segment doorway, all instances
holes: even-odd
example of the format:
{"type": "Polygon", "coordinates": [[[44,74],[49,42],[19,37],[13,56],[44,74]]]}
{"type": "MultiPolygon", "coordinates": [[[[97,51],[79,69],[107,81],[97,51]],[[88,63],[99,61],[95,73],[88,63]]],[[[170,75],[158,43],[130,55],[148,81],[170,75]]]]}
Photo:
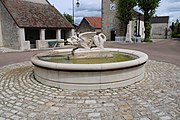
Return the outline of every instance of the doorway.
{"type": "Polygon", "coordinates": [[[111,30],[111,41],[115,41],[116,31],[115,30],[111,30]]]}
{"type": "Polygon", "coordinates": [[[30,41],[30,47],[31,49],[36,48],[36,40],[39,40],[40,38],[40,33],[38,29],[32,29],[26,28],[25,31],[25,39],[26,41],[30,41]]]}
{"type": "Polygon", "coordinates": [[[56,30],[51,30],[47,29],[46,31],[45,29],[45,39],[56,39],[56,30]]]}

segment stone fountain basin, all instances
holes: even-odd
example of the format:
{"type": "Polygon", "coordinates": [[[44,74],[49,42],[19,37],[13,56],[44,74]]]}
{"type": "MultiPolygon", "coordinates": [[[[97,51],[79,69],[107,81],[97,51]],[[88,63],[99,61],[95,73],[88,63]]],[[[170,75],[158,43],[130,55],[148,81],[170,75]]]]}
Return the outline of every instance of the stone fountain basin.
{"type": "MultiPolygon", "coordinates": [[[[138,57],[136,58],[138,59],[122,62],[109,63],[97,64],[76,64],[56,63],[44,61],[39,59],[38,56],[42,56],[50,54],[48,53],[41,53],[36,55],[31,58],[31,62],[33,63],[34,67],[34,75],[37,81],[38,81],[43,84],[54,87],[65,89],[87,90],[112,88],[121,87],[127,86],[142,80],[144,77],[144,65],[147,61],[148,60],[148,56],[144,53],[139,51],[123,49],[108,48],[104,48],[105,51],[119,52],[124,53],[131,54],[138,57]]],[[[54,52],[66,53],[72,51],[72,49],[63,49],[59,50],[55,50],[54,52]]],[[[91,52],[89,51],[77,51],[80,52],[91,52]]]]}

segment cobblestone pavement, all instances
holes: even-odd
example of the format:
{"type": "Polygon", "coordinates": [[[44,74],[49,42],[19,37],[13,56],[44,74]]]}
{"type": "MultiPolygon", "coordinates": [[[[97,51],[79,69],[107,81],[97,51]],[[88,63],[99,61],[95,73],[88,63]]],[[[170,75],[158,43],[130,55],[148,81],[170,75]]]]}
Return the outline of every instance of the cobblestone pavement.
{"type": "Polygon", "coordinates": [[[172,64],[160,62],[153,61],[149,60],[146,65],[146,71],[144,80],[135,84],[126,87],[114,89],[101,90],[87,91],[65,90],[54,88],[49,87],[37,82],[33,77],[33,67],[30,62],[26,62],[5,66],[0,68],[0,120],[9,119],[17,120],[20,119],[27,120],[25,119],[34,120],[160,120],[180,120],[180,99],[178,98],[180,94],[180,68],[172,64]]]}

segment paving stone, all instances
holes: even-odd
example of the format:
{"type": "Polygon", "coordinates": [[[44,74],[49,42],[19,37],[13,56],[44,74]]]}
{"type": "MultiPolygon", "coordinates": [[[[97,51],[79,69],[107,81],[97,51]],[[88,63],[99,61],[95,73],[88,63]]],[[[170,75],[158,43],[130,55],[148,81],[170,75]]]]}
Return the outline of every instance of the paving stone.
{"type": "Polygon", "coordinates": [[[78,104],[80,104],[84,103],[84,100],[75,100],[74,102],[78,104]]]}
{"type": "MultiPolygon", "coordinates": [[[[0,109],[0,113],[1,115],[4,111],[0,109]]],[[[2,108],[2,107],[1,106],[1,108],[2,108]]]]}
{"type": "MultiPolygon", "coordinates": [[[[24,116],[26,114],[24,113],[20,111],[21,112],[14,113],[20,116],[24,116]]],[[[24,110],[24,112],[25,112],[25,111],[24,110]]]]}
{"type": "Polygon", "coordinates": [[[6,118],[0,117],[0,120],[6,120],[6,118]]]}
{"type": "Polygon", "coordinates": [[[134,119],[132,115],[124,115],[122,116],[126,119],[124,120],[133,120],[134,119]]]}
{"type": "Polygon", "coordinates": [[[77,90],[65,90],[54,88],[49,87],[42,84],[36,81],[33,76],[33,67],[30,62],[26,62],[9,65],[4,67],[0,68],[0,120],[7,119],[39,119],[50,120],[48,119],[77,120],[79,119],[84,120],[112,120],[132,120],[170,120],[170,119],[174,120],[178,119],[180,113],[178,96],[180,85],[176,83],[180,77],[180,68],[174,65],[167,63],[153,61],[149,60],[146,64],[146,71],[145,76],[143,81],[126,87],[113,89],[101,90],[75,91],[77,90]]]}
{"type": "Polygon", "coordinates": [[[171,117],[169,116],[164,116],[159,118],[162,120],[171,120],[171,117]]]}
{"type": "Polygon", "coordinates": [[[9,117],[13,115],[13,114],[9,112],[5,112],[4,115],[9,118],[9,117]]]}
{"type": "Polygon", "coordinates": [[[22,118],[21,117],[16,115],[12,115],[14,116],[9,117],[14,120],[18,120],[22,118]]]}
{"type": "Polygon", "coordinates": [[[156,109],[151,112],[156,113],[160,112],[160,110],[158,109],[156,109]]]}
{"type": "Polygon", "coordinates": [[[67,104],[64,106],[71,108],[76,108],[77,106],[77,104],[67,104]]]}
{"type": "Polygon", "coordinates": [[[145,117],[141,118],[139,119],[141,120],[151,120],[149,118],[145,117]]]}
{"type": "Polygon", "coordinates": [[[92,103],[94,104],[89,104],[89,107],[92,108],[97,108],[102,107],[102,104],[96,104],[92,103]]]}
{"type": "Polygon", "coordinates": [[[95,109],[82,109],[82,113],[90,113],[95,112],[95,109]]]}
{"type": "Polygon", "coordinates": [[[37,113],[33,113],[35,112],[31,113],[27,116],[33,118],[34,117],[38,114],[37,113]]]}
{"type": "Polygon", "coordinates": [[[159,116],[164,116],[166,114],[163,112],[161,112],[156,114],[159,116]]]}
{"type": "Polygon", "coordinates": [[[87,100],[86,99],[85,104],[95,104],[96,102],[96,100],[87,100]]]}
{"type": "Polygon", "coordinates": [[[102,104],[106,107],[112,107],[116,105],[113,103],[104,103],[106,104],[102,104]]]}
{"type": "Polygon", "coordinates": [[[100,113],[89,113],[88,116],[88,118],[99,118],[100,117],[100,113]]]}

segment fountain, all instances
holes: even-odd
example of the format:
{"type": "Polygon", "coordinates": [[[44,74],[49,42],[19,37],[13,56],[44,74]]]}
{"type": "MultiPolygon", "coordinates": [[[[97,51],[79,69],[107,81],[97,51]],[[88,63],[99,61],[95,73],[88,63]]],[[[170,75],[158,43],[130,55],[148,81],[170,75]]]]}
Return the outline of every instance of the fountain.
{"type": "Polygon", "coordinates": [[[106,36],[103,33],[97,34],[94,32],[86,32],[88,33],[83,33],[78,36],[74,36],[67,40],[68,42],[72,44],[77,47],[70,49],[64,49],[54,50],[53,53],[49,52],[44,52],[36,55],[31,58],[31,60],[34,66],[34,75],[37,81],[41,82],[43,84],[54,87],[65,89],[88,90],[103,89],[121,87],[127,86],[142,80],[144,77],[144,65],[148,59],[148,57],[146,54],[139,51],[123,49],[109,48],[104,48],[103,45],[106,40],[106,36]],[[119,56],[125,57],[125,60],[119,60],[119,56]],[[95,46],[94,49],[90,47],[95,46]],[[101,62],[95,62],[99,60],[101,62]],[[129,59],[127,61],[126,57],[129,59]]]}

